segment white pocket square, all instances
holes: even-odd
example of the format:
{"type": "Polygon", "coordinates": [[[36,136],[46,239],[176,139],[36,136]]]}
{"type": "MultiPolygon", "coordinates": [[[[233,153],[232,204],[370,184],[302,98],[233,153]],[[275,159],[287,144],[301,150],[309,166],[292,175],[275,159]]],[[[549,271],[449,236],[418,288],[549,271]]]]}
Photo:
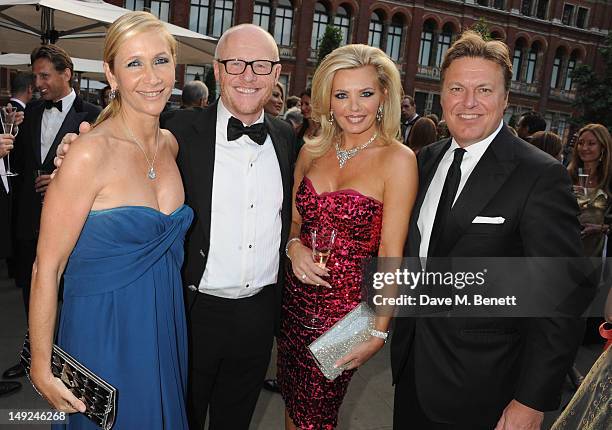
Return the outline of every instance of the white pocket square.
{"type": "Polygon", "coordinates": [[[474,224],[502,224],[505,222],[505,218],[501,217],[492,217],[480,216],[476,216],[472,222],[474,224]]]}

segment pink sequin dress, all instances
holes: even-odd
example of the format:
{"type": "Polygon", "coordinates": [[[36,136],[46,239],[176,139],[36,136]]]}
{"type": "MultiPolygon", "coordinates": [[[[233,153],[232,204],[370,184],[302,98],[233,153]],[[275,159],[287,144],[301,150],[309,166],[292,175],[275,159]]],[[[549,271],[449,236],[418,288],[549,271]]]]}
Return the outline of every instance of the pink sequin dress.
{"type": "Polygon", "coordinates": [[[342,190],[318,194],[308,178],[305,176],[296,193],[296,206],[302,218],[300,237],[303,244],[310,247],[310,234],[313,229],[324,230],[336,229],[337,235],[331,255],[327,263],[330,273],[328,280],[332,289],[302,284],[289,268],[283,298],[281,332],[278,341],[278,383],[289,414],[296,426],[302,429],[333,429],[337,423],[338,411],[354,371],[346,371],[333,381],[327,380],[315,363],[307,347],[311,343],[354,308],[361,300],[361,283],[364,258],[376,256],[379,248],[383,210],[383,203],[353,190],[342,190]],[[310,317],[318,313],[326,322],[321,329],[306,329],[310,317]]]}

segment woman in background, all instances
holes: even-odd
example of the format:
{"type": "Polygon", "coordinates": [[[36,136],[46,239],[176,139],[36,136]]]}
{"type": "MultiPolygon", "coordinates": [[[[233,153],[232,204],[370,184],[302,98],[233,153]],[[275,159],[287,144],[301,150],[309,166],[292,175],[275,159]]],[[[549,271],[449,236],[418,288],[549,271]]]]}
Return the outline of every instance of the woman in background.
{"type": "Polygon", "coordinates": [[[397,67],[381,49],[362,45],[348,45],[335,50],[326,57],[315,72],[312,91],[312,118],[323,124],[317,137],[308,137],[297,161],[294,176],[293,222],[286,251],[291,263],[283,298],[281,330],[278,340],[278,382],[286,407],[286,429],[333,429],[337,423],[338,411],[353,373],[383,346],[390,318],[377,315],[374,330],[366,342],[358,345],[335,364],[346,370],[333,381],[328,381],[317,366],[307,347],[360,303],[363,262],[368,257],[402,257],[409,221],[418,186],[416,159],[412,151],[397,140],[400,130],[401,81],[397,67]],[[321,234],[335,230],[336,238],[326,265],[316,265],[309,245],[314,230],[321,234]],[[310,324],[314,318],[320,319],[321,325],[310,324]]]}
{"type": "MultiPolygon", "coordinates": [[[[179,146],[171,133],[159,129],[159,117],[174,87],[176,43],[161,21],[148,12],[131,12],[120,17],[108,30],[104,47],[104,65],[107,78],[112,88],[111,102],[101,114],[93,129],[73,143],[46,195],[33,277],[29,322],[31,342],[31,381],[55,409],[71,413],[85,411],[84,403],[77,399],[51,371],[50,364],[56,316],[59,279],[64,272],[64,296],[57,341],[61,347],[94,373],[118,389],[115,429],[187,429],[185,398],[187,379],[187,338],[180,270],[182,264],[184,235],[192,221],[192,210],[184,204],[184,193],[180,175],[175,161],[179,146]]],[[[70,416],[69,429],[93,429],[98,428],[82,414],[70,416]]]]}
{"type": "Polygon", "coordinates": [[[538,131],[531,136],[530,143],[537,147],[541,150],[547,153],[555,158],[560,161],[563,159],[561,138],[555,133],[547,131],[538,131]]]}
{"type": "Polygon", "coordinates": [[[568,170],[575,186],[580,212],[579,218],[582,226],[582,238],[586,256],[592,257],[601,256],[606,237],[610,229],[610,219],[612,167],[612,138],[607,128],[600,124],[588,124],[579,130],[577,141],[574,147],[573,155],[568,170]],[[585,184],[580,183],[579,172],[587,175],[585,184]]]}
{"type": "Polygon", "coordinates": [[[285,90],[283,85],[279,82],[277,82],[273,89],[269,100],[264,107],[264,111],[272,116],[277,117],[282,114],[284,107],[284,100],[285,90]]]}
{"type": "Polygon", "coordinates": [[[424,147],[439,140],[437,136],[437,127],[433,120],[424,117],[417,120],[412,127],[408,142],[408,147],[412,149],[416,155],[424,147]]]}

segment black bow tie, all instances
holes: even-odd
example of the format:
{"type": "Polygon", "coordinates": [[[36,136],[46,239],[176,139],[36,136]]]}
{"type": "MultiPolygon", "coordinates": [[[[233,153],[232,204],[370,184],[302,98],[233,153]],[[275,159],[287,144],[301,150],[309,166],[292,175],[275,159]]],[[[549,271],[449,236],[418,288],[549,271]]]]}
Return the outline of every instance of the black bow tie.
{"type": "Polygon", "coordinates": [[[234,117],[230,117],[227,127],[227,138],[229,142],[237,139],[244,135],[248,136],[259,145],[263,145],[267,137],[267,128],[264,123],[258,123],[245,127],[242,122],[234,117]]]}
{"type": "Polygon", "coordinates": [[[50,100],[45,100],[45,109],[51,109],[54,107],[56,107],[61,113],[62,109],[62,100],[58,100],[57,102],[54,102],[50,100]]]}

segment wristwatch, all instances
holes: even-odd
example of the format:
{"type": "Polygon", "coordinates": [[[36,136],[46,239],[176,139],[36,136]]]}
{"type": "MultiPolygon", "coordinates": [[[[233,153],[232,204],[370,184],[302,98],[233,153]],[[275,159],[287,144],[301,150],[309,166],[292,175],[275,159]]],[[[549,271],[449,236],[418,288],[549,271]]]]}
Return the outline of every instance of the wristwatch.
{"type": "Polygon", "coordinates": [[[385,344],[386,343],[388,336],[388,332],[381,331],[379,330],[374,329],[370,330],[370,335],[384,340],[385,344]]]}

